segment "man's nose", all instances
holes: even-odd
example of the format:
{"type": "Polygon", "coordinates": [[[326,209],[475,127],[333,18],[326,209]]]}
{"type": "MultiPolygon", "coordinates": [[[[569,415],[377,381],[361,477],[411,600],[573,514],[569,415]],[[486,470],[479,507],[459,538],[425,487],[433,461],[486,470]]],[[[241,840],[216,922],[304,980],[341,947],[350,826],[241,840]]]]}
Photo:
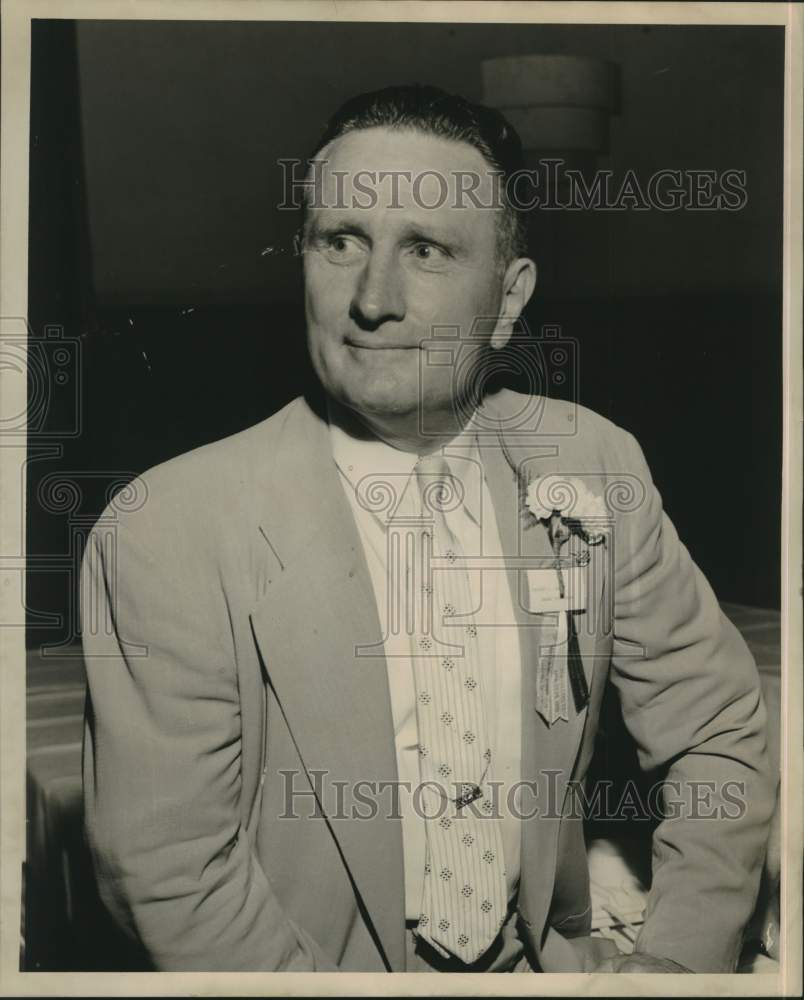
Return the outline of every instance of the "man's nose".
{"type": "Polygon", "coordinates": [[[370,255],[360,275],[350,306],[350,318],[363,329],[375,329],[389,321],[401,321],[405,315],[404,293],[402,286],[402,277],[391,254],[380,254],[375,251],[370,255]]]}

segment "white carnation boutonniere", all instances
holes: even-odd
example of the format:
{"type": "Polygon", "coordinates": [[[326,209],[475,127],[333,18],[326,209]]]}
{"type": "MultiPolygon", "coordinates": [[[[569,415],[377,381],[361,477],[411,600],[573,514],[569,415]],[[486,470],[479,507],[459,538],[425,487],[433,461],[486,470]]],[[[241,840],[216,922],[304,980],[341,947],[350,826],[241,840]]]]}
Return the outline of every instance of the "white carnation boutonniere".
{"type": "Polygon", "coordinates": [[[555,566],[559,577],[560,596],[564,597],[564,584],[559,557],[561,547],[574,533],[591,547],[605,542],[608,534],[610,518],[604,499],[594,494],[581,479],[557,474],[548,474],[523,483],[524,505],[523,515],[531,523],[542,522],[546,524],[551,545],[556,558],[555,566]]]}

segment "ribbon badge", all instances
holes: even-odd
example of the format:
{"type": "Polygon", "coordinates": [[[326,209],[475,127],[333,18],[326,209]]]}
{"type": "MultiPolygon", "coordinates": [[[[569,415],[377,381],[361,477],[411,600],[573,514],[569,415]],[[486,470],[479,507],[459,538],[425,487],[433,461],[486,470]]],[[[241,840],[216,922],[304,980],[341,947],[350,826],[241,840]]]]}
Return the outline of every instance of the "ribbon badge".
{"type": "Polygon", "coordinates": [[[562,560],[561,548],[575,535],[589,547],[605,543],[609,533],[610,519],[604,500],[590,491],[580,479],[549,474],[522,484],[524,501],[523,512],[527,528],[541,522],[546,528],[555,559],[552,566],[555,575],[550,581],[551,571],[528,571],[531,605],[531,610],[541,612],[546,628],[542,630],[536,681],[536,709],[549,727],[559,720],[569,721],[569,694],[571,690],[576,711],[580,712],[589,701],[589,689],[583,667],[574,619],[575,611],[585,609],[585,588],[581,569],[591,561],[588,548],[562,560]],[[566,567],[570,578],[569,588],[563,571],[566,567]]]}

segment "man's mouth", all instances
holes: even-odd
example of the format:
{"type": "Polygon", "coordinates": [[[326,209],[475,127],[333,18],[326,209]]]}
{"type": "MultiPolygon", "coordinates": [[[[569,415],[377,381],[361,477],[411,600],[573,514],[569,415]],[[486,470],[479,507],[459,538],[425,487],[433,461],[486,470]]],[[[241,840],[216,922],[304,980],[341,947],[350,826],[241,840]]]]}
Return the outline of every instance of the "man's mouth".
{"type": "Polygon", "coordinates": [[[360,349],[376,351],[398,351],[419,350],[419,344],[414,344],[392,341],[385,341],[380,339],[360,338],[349,335],[344,338],[344,343],[348,346],[360,349]]]}

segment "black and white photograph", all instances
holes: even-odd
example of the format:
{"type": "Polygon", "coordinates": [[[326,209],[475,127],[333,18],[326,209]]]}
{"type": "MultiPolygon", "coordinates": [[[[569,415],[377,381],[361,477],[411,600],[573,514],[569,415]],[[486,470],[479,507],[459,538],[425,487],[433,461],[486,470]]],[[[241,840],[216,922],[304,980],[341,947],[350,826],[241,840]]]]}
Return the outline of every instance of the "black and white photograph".
{"type": "Polygon", "coordinates": [[[2,306],[0,313],[3,995],[274,994],[801,995],[801,885],[801,10],[789,4],[27,2],[8,3],[3,13],[2,306]],[[505,987],[485,973],[529,974],[505,987]]]}

